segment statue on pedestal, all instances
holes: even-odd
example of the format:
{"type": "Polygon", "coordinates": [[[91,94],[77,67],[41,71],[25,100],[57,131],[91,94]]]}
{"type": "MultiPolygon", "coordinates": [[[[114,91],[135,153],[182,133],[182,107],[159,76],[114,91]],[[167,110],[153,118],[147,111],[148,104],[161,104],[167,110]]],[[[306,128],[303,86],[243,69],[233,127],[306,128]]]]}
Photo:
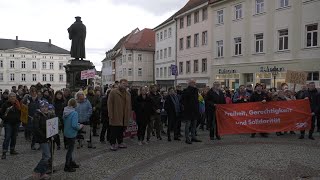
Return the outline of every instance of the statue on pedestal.
{"type": "Polygon", "coordinates": [[[78,16],[74,18],[77,20],[68,28],[69,38],[71,41],[72,39],[71,52],[70,50],[71,57],[75,58],[77,60],[81,59],[82,61],[85,57],[85,46],[86,30],[86,26],[82,23],[81,19],[82,18],[78,16]]]}

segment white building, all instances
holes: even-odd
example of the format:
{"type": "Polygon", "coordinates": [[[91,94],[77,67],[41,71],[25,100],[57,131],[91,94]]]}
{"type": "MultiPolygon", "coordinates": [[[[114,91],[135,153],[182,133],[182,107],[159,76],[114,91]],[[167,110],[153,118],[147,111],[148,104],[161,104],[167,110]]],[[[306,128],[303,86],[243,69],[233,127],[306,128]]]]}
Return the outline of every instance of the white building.
{"type": "Polygon", "coordinates": [[[175,85],[175,75],[172,75],[171,65],[172,66],[176,66],[176,23],[173,17],[175,16],[173,16],[155,28],[153,29],[156,33],[155,48],[155,70],[154,68],[155,76],[155,80],[158,85],[165,88],[172,87],[175,85]]]}
{"type": "Polygon", "coordinates": [[[121,52],[116,54],[115,61],[115,80],[126,79],[128,80],[130,85],[134,86],[138,86],[147,85],[154,82],[154,61],[155,39],[155,34],[153,30],[149,29],[144,29],[140,31],[139,30],[134,33],[129,35],[129,36],[123,44],[120,50],[121,52]]]}
{"type": "Polygon", "coordinates": [[[211,11],[208,11],[208,0],[190,0],[185,6],[176,13],[175,17],[177,28],[177,37],[176,41],[177,45],[177,60],[178,70],[177,83],[186,86],[187,81],[192,78],[196,80],[199,87],[204,87],[209,85],[211,72],[209,67],[211,66],[212,52],[212,42],[211,44],[212,36],[212,18],[211,11]]]}
{"type": "Polygon", "coordinates": [[[29,87],[38,83],[45,84],[50,83],[52,88],[56,90],[62,89],[66,87],[66,75],[64,67],[71,58],[69,51],[65,50],[52,44],[50,39],[49,42],[43,42],[29,41],[19,40],[16,36],[16,40],[6,39],[0,39],[0,86],[2,90],[6,89],[10,90],[12,86],[25,85],[29,87]]]}
{"type": "Polygon", "coordinates": [[[308,72],[308,81],[314,81],[319,87],[320,53],[320,39],[319,35],[320,13],[319,14],[320,1],[316,0],[240,0],[233,1],[229,0],[211,0],[210,5],[210,10],[213,15],[213,23],[211,29],[213,36],[213,64],[211,68],[213,72],[213,80],[218,80],[225,86],[235,89],[241,84],[246,84],[265,83],[269,89],[274,86],[273,74],[270,72],[274,69],[278,70],[275,83],[278,88],[285,80],[287,70],[303,71],[308,72]]]}

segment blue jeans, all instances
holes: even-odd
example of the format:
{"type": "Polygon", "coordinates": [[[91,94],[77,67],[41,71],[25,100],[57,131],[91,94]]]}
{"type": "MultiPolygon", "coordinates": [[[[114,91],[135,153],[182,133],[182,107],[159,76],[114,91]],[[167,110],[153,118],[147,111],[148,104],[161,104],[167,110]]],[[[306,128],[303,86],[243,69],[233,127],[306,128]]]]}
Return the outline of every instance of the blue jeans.
{"type": "Polygon", "coordinates": [[[70,166],[73,161],[73,154],[75,142],[76,138],[66,138],[67,146],[68,146],[68,150],[66,156],[66,161],[65,165],[66,167],[70,166]]]}
{"type": "Polygon", "coordinates": [[[196,139],[195,134],[196,130],[197,118],[195,117],[191,117],[191,119],[187,120],[186,119],[185,129],[185,133],[186,141],[189,141],[192,139],[196,139]],[[191,139],[190,138],[190,130],[191,132],[191,139]]]}
{"type": "Polygon", "coordinates": [[[36,167],[35,166],[34,172],[38,173],[42,174],[41,175],[46,173],[48,169],[49,163],[49,159],[51,158],[50,147],[49,143],[42,143],[41,142],[40,147],[42,151],[42,157],[40,161],[36,167]]]}
{"type": "Polygon", "coordinates": [[[18,129],[19,125],[5,124],[4,123],[5,135],[5,139],[3,143],[3,152],[7,152],[8,151],[9,143],[10,145],[10,150],[14,150],[15,149],[17,133],[18,133],[18,129]]]}

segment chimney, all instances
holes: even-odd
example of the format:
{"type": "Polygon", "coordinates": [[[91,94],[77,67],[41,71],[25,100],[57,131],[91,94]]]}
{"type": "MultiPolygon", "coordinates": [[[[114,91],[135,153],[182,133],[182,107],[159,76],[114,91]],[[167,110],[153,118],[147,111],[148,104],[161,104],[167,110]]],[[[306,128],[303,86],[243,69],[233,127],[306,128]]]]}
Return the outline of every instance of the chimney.
{"type": "Polygon", "coordinates": [[[18,45],[18,36],[16,36],[16,45],[18,45]]]}
{"type": "Polygon", "coordinates": [[[51,39],[49,39],[49,46],[53,45],[51,43],[51,39]]]}

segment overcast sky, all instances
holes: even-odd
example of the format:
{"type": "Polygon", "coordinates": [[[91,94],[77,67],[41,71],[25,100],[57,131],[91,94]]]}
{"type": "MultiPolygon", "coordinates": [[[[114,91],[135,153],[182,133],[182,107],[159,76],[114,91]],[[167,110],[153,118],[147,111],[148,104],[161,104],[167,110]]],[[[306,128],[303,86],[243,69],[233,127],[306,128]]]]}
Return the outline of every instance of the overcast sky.
{"type": "Polygon", "coordinates": [[[18,35],[20,40],[45,41],[52,39],[52,43],[60,47],[70,50],[71,42],[68,38],[67,28],[75,21],[74,16],[81,16],[83,22],[87,28],[86,48],[87,58],[93,62],[96,66],[97,70],[100,70],[102,65],[101,62],[105,56],[105,52],[113,47],[119,39],[126,35],[137,27],[141,30],[144,28],[154,28],[172,15],[176,11],[182,7],[189,0],[0,0],[0,15],[1,19],[0,38],[13,39],[18,35]]]}

